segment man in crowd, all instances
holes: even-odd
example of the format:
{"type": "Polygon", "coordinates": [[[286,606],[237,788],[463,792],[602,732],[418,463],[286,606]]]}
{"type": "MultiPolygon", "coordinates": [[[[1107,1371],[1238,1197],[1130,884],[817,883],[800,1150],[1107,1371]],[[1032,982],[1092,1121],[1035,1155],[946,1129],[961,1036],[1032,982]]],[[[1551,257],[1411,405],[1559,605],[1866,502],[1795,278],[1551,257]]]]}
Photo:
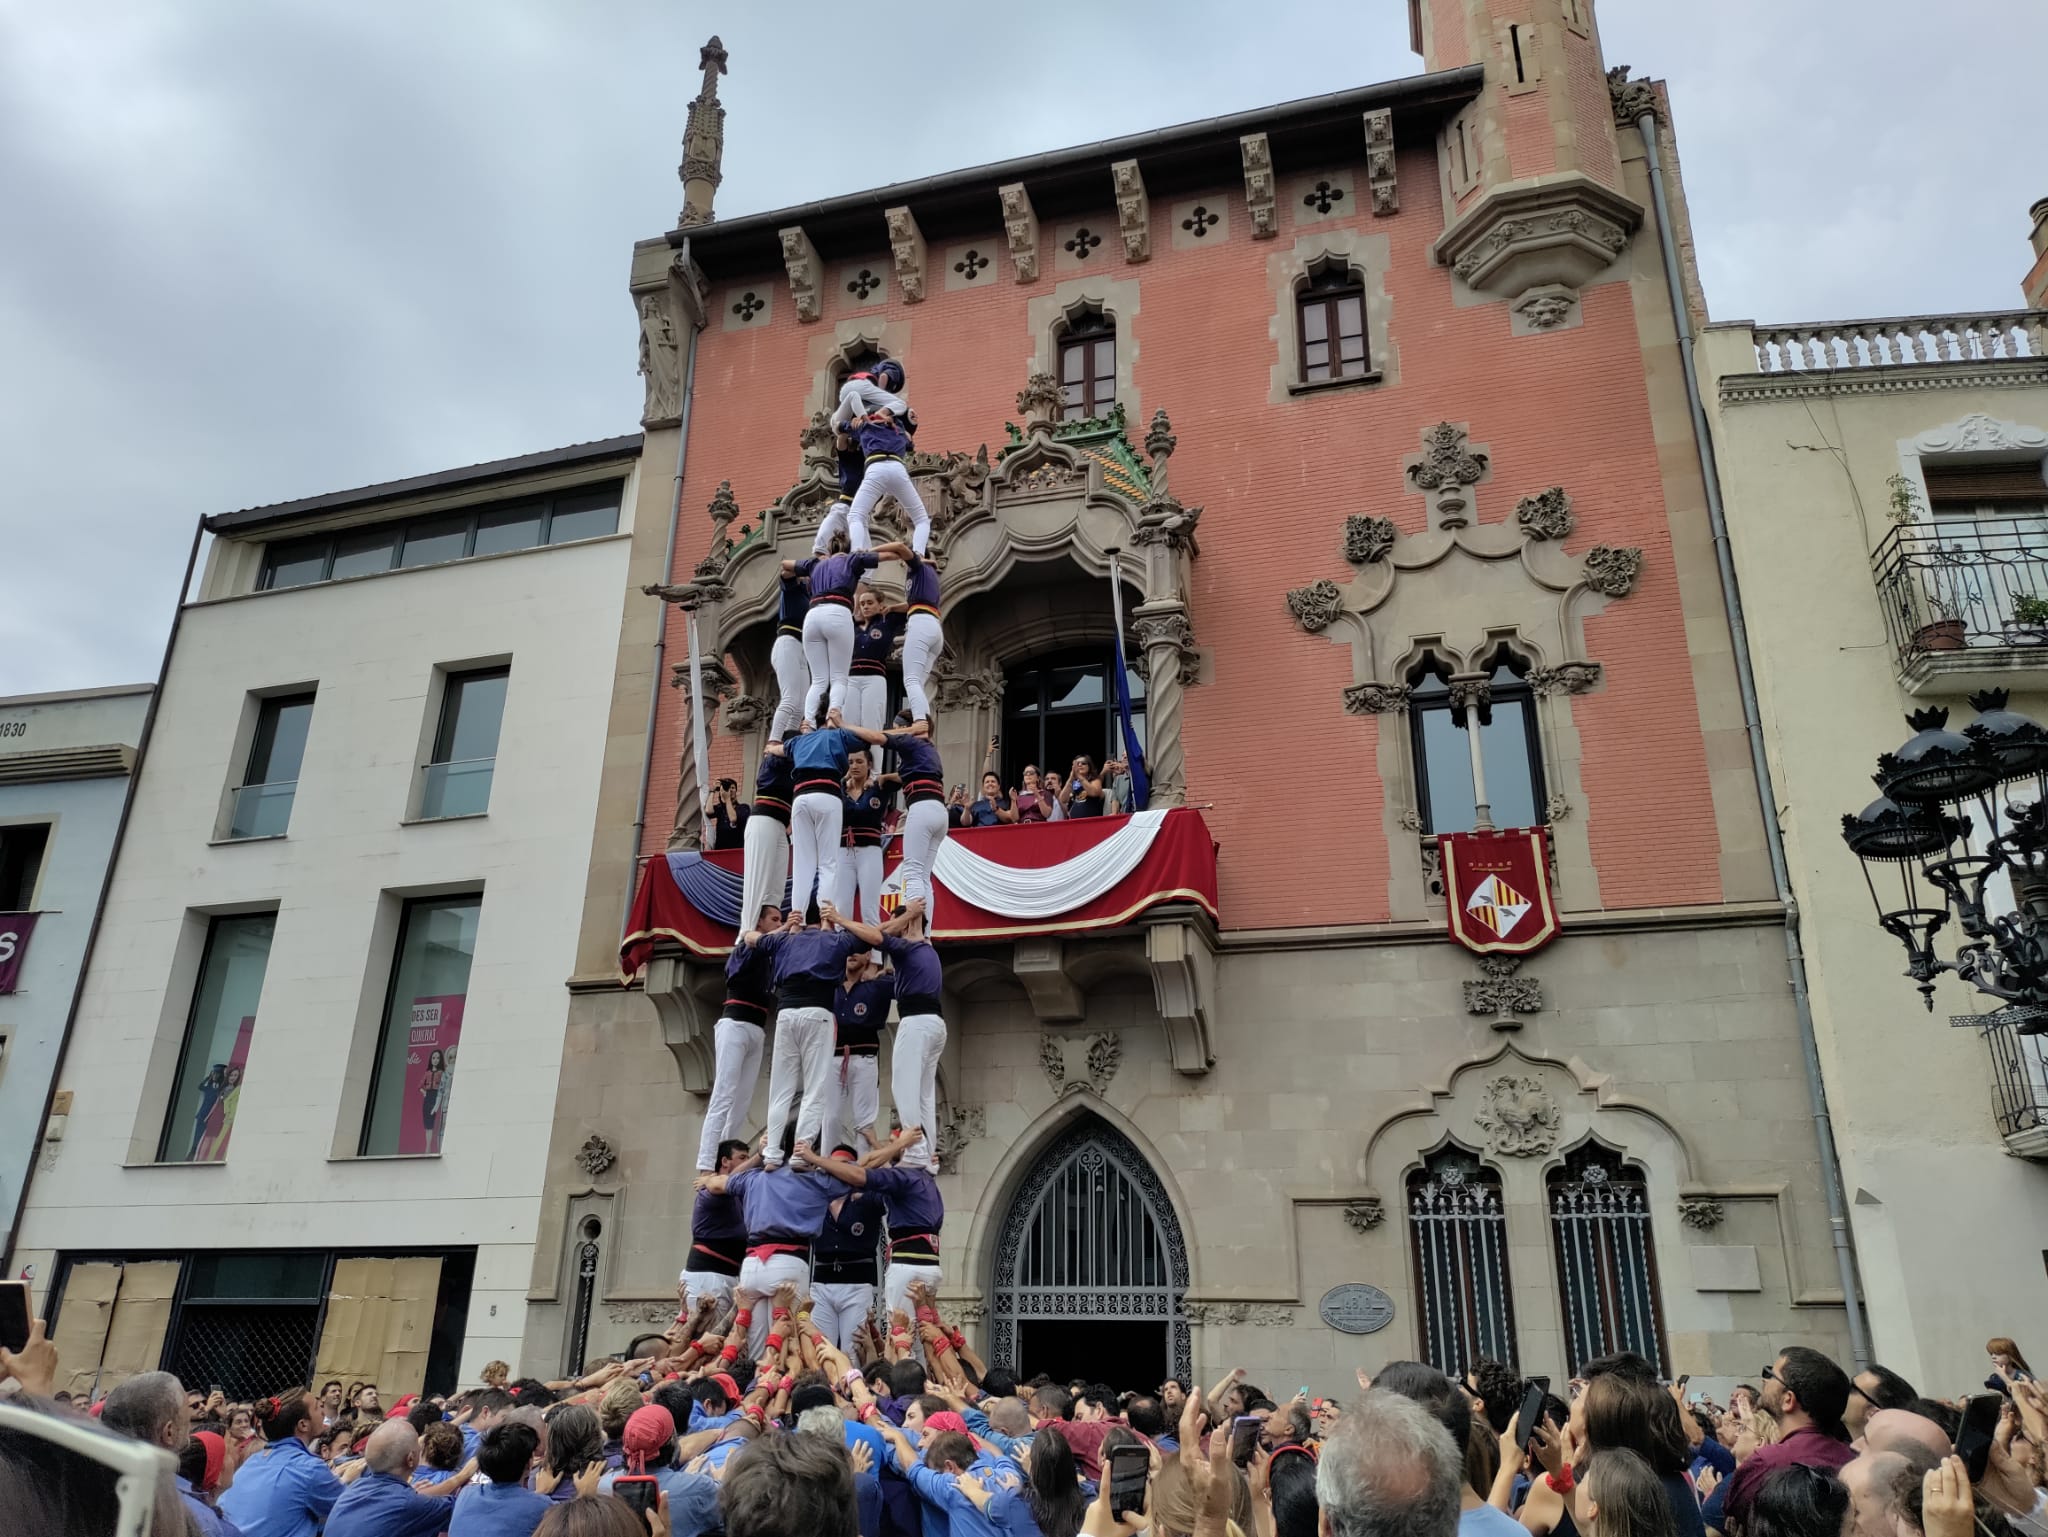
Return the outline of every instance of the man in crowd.
{"type": "MultiPolygon", "coordinates": [[[[621,1441],[624,1463],[621,1473],[643,1472],[655,1478],[668,1503],[671,1537],[697,1537],[719,1530],[719,1483],[709,1476],[688,1472],[674,1465],[678,1431],[671,1411],[658,1404],[648,1404],[634,1411],[628,1418],[621,1441]]],[[[613,1472],[600,1481],[600,1491],[609,1491],[618,1473],[613,1472]]]]}
{"type": "Polygon", "coordinates": [[[1315,1485],[1326,1537],[1455,1537],[1459,1530],[1460,1491],[1464,1484],[1463,1462],[1443,1425],[1417,1402],[1378,1388],[1363,1395],[1343,1419],[1318,1460],[1315,1485]]]}
{"type": "Polygon", "coordinates": [[[728,1537],[858,1537],[857,1504],[853,1471],[846,1451],[820,1437],[805,1435],[777,1435],[761,1439],[732,1458],[721,1483],[720,1504],[728,1537]]]}
{"type": "Polygon", "coordinates": [[[548,1498],[525,1487],[525,1480],[535,1461],[541,1439],[537,1431],[527,1424],[514,1422],[495,1424],[483,1434],[477,1456],[478,1465],[488,1482],[470,1487],[457,1498],[447,1537],[529,1537],[552,1506],[548,1498]]]}
{"type": "MultiPolygon", "coordinates": [[[[1372,1380],[1376,1393],[1394,1393],[1415,1403],[1429,1413],[1449,1436],[1461,1474],[1458,1490],[1458,1537],[1523,1537],[1523,1528],[1514,1518],[1486,1503],[1462,1476],[1470,1438],[1489,1427],[1489,1420],[1475,1417],[1473,1400],[1438,1369],[1412,1360],[1387,1364],[1372,1380]]],[[[1297,1401],[1270,1411],[1260,1440],[1270,1450],[1275,1444],[1305,1444],[1308,1414],[1304,1403],[1297,1401]],[[1298,1411],[1298,1419],[1287,1415],[1290,1407],[1298,1411]]]]}
{"type": "Polygon", "coordinates": [[[1942,1462],[1938,1452],[1911,1442],[1897,1450],[1866,1451],[1841,1469],[1840,1479],[1851,1495],[1851,1523],[1847,1537],[1920,1537],[1920,1497],[1926,1474],[1942,1462]]]}
{"type": "Polygon", "coordinates": [[[1851,1437],[1859,1439],[1863,1436],[1868,1418],[1872,1413],[1886,1409],[1903,1409],[1909,1407],[1920,1395],[1900,1374],[1880,1365],[1871,1365],[1851,1378],[1851,1393],[1843,1415],[1844,1425],[1851,1437]]]}
{"type": "Polygon", "coordinates": [[[191,1417],[186,1394],[176,1375],[156,1370],[129,1378],[109,1392],[101,1408],[100,1423],[105,1429],[177,1454],[189,1437],[191,1417]]]}
{"type": "Polygon", "coordinates": [[[1727,1482],[1716,1489],[1701,1513],[1707,1526],[1724,1532],[1742,1527],[1763,1481],[1780,1468],[1797,1464],[1833,1472],[1855,1458],[1842,1421],[1850,1395],[1850,1378],[1828,1357],[1807,1347],[1786,1347],[1765,1372],[1760,1405],[1777,1420],[1781,1439],[1752,1453],[1727,1482]]]}
{"type": "Polygon", "coordinates": [[[364,1453],[365,1473],[343,1492],[329,1512],[323,1529],[324,1537],[436,1537],[448,1528],[456,1495],[476,1472],[476,1462],[467,1462],[448,1479],[415,1492],[409,1481],[421,1463],[420,1435],[407,1420],[391,1418],[377,1428],[368,1439],[364,1453]]]}
{"type": "MultiPolygon", "coordinates": [[[[303,1388],[255,1404],[259,1425],[267,1445],[237,1468],[231,1487],[220,1497],[220,1508],[245,1537],[313,1537],[343,1492],[344,1483],[311,1449],[311,1442],[325,1431],[319,1400],[303,1388]]],[[[365,1465],[351,1464],[351,1478],[365,1465]]]]}

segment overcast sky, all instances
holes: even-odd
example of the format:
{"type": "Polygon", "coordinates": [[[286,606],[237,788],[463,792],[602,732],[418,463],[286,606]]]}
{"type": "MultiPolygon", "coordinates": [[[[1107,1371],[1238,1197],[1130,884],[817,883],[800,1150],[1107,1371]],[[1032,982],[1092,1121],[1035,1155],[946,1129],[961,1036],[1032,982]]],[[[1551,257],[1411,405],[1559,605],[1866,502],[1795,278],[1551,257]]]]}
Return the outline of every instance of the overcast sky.
{"type": "MultiPolygon", "coordinates": [[[[738,215],[885,182],[1416,73],[1401,0],[1341,6],[1298,0],[970,4],[890,10],[769,0],[0,0],[0,694],[153,679],[197,516],[635,430],[637,330],[625,287],[631,241],[669,229],[682,202],[675,167],[700,44],[716,30],[731,53],[722,214],[738,215]],[[852,171],[858,142],[891,145],[852,171]]],[[[1607,58],[1670,81],[1706,292],[1714,317],[1788,321],[2016,307],[2028,261],[2026,208],[2048,188],[2023,51],[2039,47],[2038,0],[1714,0],[1597,0],[1607,58]]]]}

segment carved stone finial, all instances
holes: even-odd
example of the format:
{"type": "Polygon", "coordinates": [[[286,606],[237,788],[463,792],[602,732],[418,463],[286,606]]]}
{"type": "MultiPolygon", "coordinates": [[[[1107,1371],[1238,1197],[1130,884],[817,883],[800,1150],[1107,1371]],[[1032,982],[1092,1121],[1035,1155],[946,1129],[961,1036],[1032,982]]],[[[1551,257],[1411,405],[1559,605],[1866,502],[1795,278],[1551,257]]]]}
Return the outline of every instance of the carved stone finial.
{"type": "Polygon", "coordinates": [[[1626,597],[1633,589],[1643,569],[1643,551],[1636,547],[1614,547],[1599,545],[1589,550],[1584,560],[1584,577],[1587,587],[1604,596],[1617,598],[1626,597]]]}
{"type": "Polygon", "coordinates": [[[1525,537],[1537,540],[1561,541],[1570,534],[1575,524],[1569,497],[1561,487],[1552,487],[1533,496],[1524,498],[1516,505],[1516,520],[1525,537]]]}
{"type": "Polygon", "coordinates": [[[1480,959],[1481,979],[1463,981],[1464,1002],[1469,1014],[1495,1016],[1497,1028],[1518,1028],[1520,1023],[1511,1016],[1538,1013],[1544,1007],[1540,982],[1535,978],[1516,975],[1521,962],[1521,957],[1509,955],[1488,955],[1480,959]]]}
{"type": "Polygon", "coordinates": [[[1479,482],[1487,472],[1489,454],[1470,448],[1466,429],[1444,420],[1422,433],[1423,451],[1406,467],[1409,480],[1429,500],[1433,525],[1441,529],[1462,528],[1474,520],[1473,498],[1467,488],[1479,482]]]}
{"type": "Polygon", "coordinates": [[[641,294],[638,303],[640,330],[638,372],[644,379],[643,427],[674,426],[679,419],[681,385],[678,334],[669,303],[663,293],[641,294]]]}
{"type": "Polygon", "coordinates": [[[588,1177],[595,1179],[611,1168],[616,1161],[616,1152],[606,1139],[600,1135],[593,1133],[575,1155],[575,1161],[588,1177]]]}
{"type": "Polygon", "coordinates": [[[1343,591],[1334,581],[1324,578],[1302,588],[1290,590],[1286,596],[1288,608],[1300,626],[1309,633],[1318,633],[1328,628],[1343,612],[1343,591]]]}
{"type": "Polygon", "coordinates": [[[1399,207],[1395,149],[1391,109],[1381,108],[1364,113],[1367,148],[1367,171],[1375,217],[1398,213],[1399,207]]]}
{"type": "Polygon", "coordinates": [[[713,530],[707,558],[722,563],[731,543],[729,532],[730,526],[739,517],[739,508],[729,479],[721,482],[709,504],[707,510],[713,530]]]}
{"type": "Polygon", "coordinates": [[[1679,1218],[1682,1225],[1700,1231],[1708,1231],[1720,1225],[1725,1215],[1722,1202],[1711,1198],[1694,1197],[1681,1199],[1679,1203],[1679,1218]]]}
{"type": "Polygon", "coordinates": [[[1343,1212],[1344,1220],[1354,1231],[1362,1233],[1371,1231],[1381,1225],[1385,1216],[1384,1204],[1379,1196],[1369,1196],[1345,1204],[1343,1212]]]}
{"type": "Polygon", "coordinates": [[[1177,445],[1177,437],[1170,429],[1170,422],[1165,409],[1155,409],[1144,440],[1144,445],[1150,464],[1148,477],[1156,495],[1163,495],[1167,488],[1170,459],[1177,445]]]}
{"type": "Polygon", "coordinates": [[[1028,376],[1026,387],[1017,394],[1016,401],[1019,412],[1025,416],[1027,431],[1048,430],[1058,418],[1061,407],[1061,392],[1057,381],[1051,373],[1035,372],[1028,376]]]}
{"type": "Polygon", "coordinates": [[[821,263],[812,241],[801,225],[787,227],[778,231],[793,298],[800,323],[816,322],[821,316],[821,263]]]}
{"type": "Polygon", "coordinates": [[[1140,547],[1163,546],[1175,553],[1196,553],[1195,531],[1203,513],[1203,507],[1185,508],[1170,496],[1158,493],[1155,484],[1155,496],[1144,508],[1132,537],[1132,543],[1140,547]]]}
{"type": "Polygon", "coordinates": [[[1609,69],[1606,76],[1615,122],[1633,126],[1644,114],[1657,115],[1658,105],[1656,93],[1650,81],[1630,79],[1631,67],[1623,63],[1609,69]]]}
{"type": "Polygon", "coordinates": [[[1240,142],[1245,182],[1248,219],[1254,240],[1277,237],[1277,204],[1275,176],[1268,137],[1263,132],[1241,136],[1240,142]]]}
{"type": "Polygon", "coordinates": [[[1487,1084],[1482,1105],[1474,1121],[1485,1134],[1487,1150],[1497,1155],[1517,1157],[1540,1157],[1552,1151],[1557,1144],[1561,1120],[1560,1108],[1540,1079],[1527,1075],[1502,1075],[1487,1084]]]}
{"type": "Polygon", "coordinates": [[[1000,186],[999,195],[1009,248],[1018,283],[1028,283],[1037,279],[1039,267],[1038,242],[1040,225],[1023,182],[1000,186]]]}
{"type": "Polygon", "coordinates": [[[1362,566],[1378,562],[1392,550],[1397,538],[1397,529],[1391,519],[1354,515],[1346,518],[1343,534],[1343,557],[1352,564],[1362,566]]]}
{"type": "Polygon", "coordinates": [[[908,205],[886,209],[885,218],[898,285],[905,303],[919,303],[925,298],[927,258],[926,242],[908,205]]]}
{"type": "Polygon", "coordinates": [[[725,112],[717,97],[717,76],[727,73],[728,54],[715,34],[699,52],[704,84],[688,108],[679,177],[685,188],[685,202],[678,221],[680,227],[693,227],[713,222],[712,202],[722,178],[721,169],[725,112]]]}
{"type": "Polygon", "coordinates": [[[1118,211],[1119,225],[1128,263],[1139,263],[1150,259],[1149,200],[1138,161],[1131,159],[1114,163],[1111,168],[1118,211]]]}
{"type": "Polygon", "coordinates": [[[803,452],[803,465],[806,472],[831,474],[836,470],[835,435],[824,410],[812,412],[808,423],[798,435],[803,452]]]}

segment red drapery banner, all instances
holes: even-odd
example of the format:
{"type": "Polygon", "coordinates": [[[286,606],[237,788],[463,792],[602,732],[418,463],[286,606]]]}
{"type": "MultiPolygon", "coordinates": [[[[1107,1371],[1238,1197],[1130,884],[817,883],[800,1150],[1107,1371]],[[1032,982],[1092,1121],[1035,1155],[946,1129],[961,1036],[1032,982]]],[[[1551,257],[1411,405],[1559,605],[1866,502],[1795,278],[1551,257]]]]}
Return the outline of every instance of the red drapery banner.
{"type": "MultiPolygon", "coordinates": [[[[1177,808],[1168,813],[1140,864],[1106,893],[1069,911],[1044,918],[1013,919],[975,907],[937,881],[935,941],[1009,938],[1115,927],[1158,903],[1191,901],[1218,918],[1216,847],[1199,811],[1177,808]]],[[[737,935],[731,926],[700,911],[678,888],[665,855],[645,859],[620,951],[622,973],[629,978],[645,964],[658,941],[668,938],[699,957],[716,957],[728,953],[737,935]]],[[[1013,867],[1036,868],[1059,864],[1106,840],[1126,824],[1126,818],[1106,817],[1027,825],[955,830],[948,837],[985,860],[1013,867]]],[[[743,868],[742,850],[711,850],[702,859],[737,876],[743,868]]],[[[885,858],[885,871],[892,876],[899,861],[892,846],[885,858]]]]}
{"type": "Polygon", "coordinates": [[[1442,834],[1439,839],[1451,937],[1477,953],[1528,954],[1540,948],[1558,935],[1560,924],[1550,886],[1545,828],[1442,834]]]}

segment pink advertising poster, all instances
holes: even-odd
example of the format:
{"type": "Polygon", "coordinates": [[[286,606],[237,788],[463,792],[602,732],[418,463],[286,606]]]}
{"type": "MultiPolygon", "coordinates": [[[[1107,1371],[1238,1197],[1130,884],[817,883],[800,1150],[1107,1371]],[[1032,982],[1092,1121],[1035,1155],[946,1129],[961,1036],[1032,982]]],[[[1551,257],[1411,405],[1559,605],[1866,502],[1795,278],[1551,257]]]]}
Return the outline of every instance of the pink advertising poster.
{"type": "Polygon", "coordinates": [[[195,1116],[189,1161],[214,1162],[224,1160],[231,1136],[255,1020],[255,1016],[243,1016],[226,1063],[213,1063],[201,1085],[199,1101],[195,1116]]]}
{"type": "Polygon", "coordinates": [[[464,995],[438,995],[416,998],[411,1008],[405,1078],[405,1108],[401,1118],[398,1151],[402,1154],[439,1154],[445,1129],[465,1000],[464,995]]]}

